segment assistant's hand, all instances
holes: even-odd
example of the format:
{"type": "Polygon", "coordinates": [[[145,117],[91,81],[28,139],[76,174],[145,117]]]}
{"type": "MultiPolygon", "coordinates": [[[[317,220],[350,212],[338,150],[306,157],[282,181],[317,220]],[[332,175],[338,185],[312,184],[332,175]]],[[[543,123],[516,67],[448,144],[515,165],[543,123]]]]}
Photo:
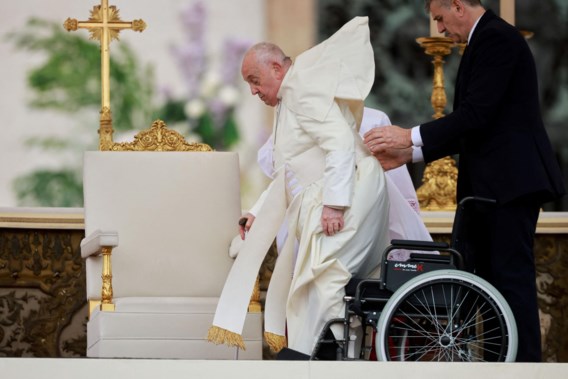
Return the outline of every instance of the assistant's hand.
{"type": "Polygon", "coordinates": [[[375,153],[373,154],[378,161],[381,165],[384,171],[386,171],[397,168],[407,163],[412,161],[412,148],[407,148],[405,149],[388,149],[384,151],[375,153]]]}
{"type": "Polygon", "coordinates": [[[323,231],[326,236],[331,236],[337,233],[343,229],[344,225],[344,219],[343,217],[345,209],[335,209],[324,205],[322,213],[321,222],[322,227],[323,231]]]}
{"type": "Polygon", "coordinates": [[[388,149],[404,149],[412,146],[411,129],[406,129],[393,125],[383,126],[374,128],[365,133],[364,138],[364,143],[373,154],[384,151],[388,149]]]}
{"type": "Polygon", "coordinates": [[[244,240],[247,232],[249,231],[255,219],[255,216],[250,213],[247,213],[239,219],[239,232],[242,240],[244,240]]]}

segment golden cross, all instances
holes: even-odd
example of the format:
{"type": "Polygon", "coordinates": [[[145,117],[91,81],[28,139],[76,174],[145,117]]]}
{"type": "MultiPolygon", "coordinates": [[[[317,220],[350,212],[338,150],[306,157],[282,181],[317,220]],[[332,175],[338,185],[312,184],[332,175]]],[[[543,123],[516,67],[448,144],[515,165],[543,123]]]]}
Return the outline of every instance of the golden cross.
{"type": "Polygon", "coordinates": [[[64,22],[64,28],[68,31],[75,31],[79,28],[89,30],[91,40],[100,40],[101,54],[101,96],[100,127],[99,131],[100,139],[100,150],[109,150],[112,144],[112,121],[110,103],[110,59],[109,50],[110,42],[114,39],[118,40],[119,32],[124,29],[131,29],[135,31],[142,32],[146,27],[144,20],[135,20],[131,22],[120,21],[119,10],[114,6],[108,6],[108,0],[101,0],[101,5],[94,6],[91,12],[91,17],[86,21],[79,21],[69,18],[64,22]]]}

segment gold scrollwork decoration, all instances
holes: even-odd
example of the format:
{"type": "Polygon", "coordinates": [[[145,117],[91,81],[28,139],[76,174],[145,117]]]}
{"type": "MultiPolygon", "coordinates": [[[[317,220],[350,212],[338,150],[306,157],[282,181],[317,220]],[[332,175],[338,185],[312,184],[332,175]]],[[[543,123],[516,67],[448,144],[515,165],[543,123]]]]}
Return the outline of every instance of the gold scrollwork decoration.
{"type": "MultiPolygon", "coordinates": [[[[90,12],[91,16],[89,17],[88,21],[98,23],[102,23],[103,21],[102,7],[99,5],[94,7],[90,12]]],[[[114,6],[108,6],[108,18],[107,22],[117,22],[121,21],[120,19],[119,10],[114,6]]],[[[94,28],[89,30],[90,39],[95,40],[101,41],[102,36],[102,32],[101,28],[94,28]]],[[[120,30],[111,28],[109,28],[109,34],[110,40],[119,40],[118,35],[120,30]]]]}
{"type": "Polygon", "coordinates": [[[68,31],[76,31],[78,28],[78,21],[77,19],[67,18],[67,19],[64,23],[64,28],[68,31]]]}
{"type": "Polygon", "coordinates": [[[135,31],[141,32],[145,30],[146,28],[146,23],[141,19],[137,19],[139,20],[133,20],[132,23],[132,29],[135,31]]]}
{"type": "Polygon", "coordinates": [[[111,150],[113,143],[113,135],[112,118],[111,111],[109,107],[103,107],[100,112],[100,127],[98,132],[99,134],[99,150],[103,151],[107,151],[111,150]]]}
{"type": "MultiPolygon", "coordinates": [[[[0,357],[18,357],[25,356],[44,357],[83,356],[86,348],[86,337],[81,323],[87,313],[84,307],[86,287],[84,263],[79,252],[80,242],[84,236],[84,231],[79,229],[66,229],[35,226],[32,220],[32,227],[20,221],[17,228],[7,227],[0,227],[0,357]]],[[[41,222],[50,222],[58,217],[51,217],[41,222]]]]}
{"type": "Polygon", "coordinates": [[[456,209],[456,200],[457,180],[458,170],[455,161],[450,157],[446,157],[433,162],[427,166],[423,174],[422,185],[417,191],[417,195],[419,202],[421,208],[432,211],[451,210],[456,209]]]}
{"type": "Polygon", "coordinates": [[[168,128],[164,121],[160,120],[155,120],[149,129],[139,132],[134,138],[134,142],[118,143],[114,143],[110,150],[115,151],[186,151],[203,152],[214,151],[209,145],[202,143],[193,143],[187,142],[181,134],[174,130],[168,128]]]}

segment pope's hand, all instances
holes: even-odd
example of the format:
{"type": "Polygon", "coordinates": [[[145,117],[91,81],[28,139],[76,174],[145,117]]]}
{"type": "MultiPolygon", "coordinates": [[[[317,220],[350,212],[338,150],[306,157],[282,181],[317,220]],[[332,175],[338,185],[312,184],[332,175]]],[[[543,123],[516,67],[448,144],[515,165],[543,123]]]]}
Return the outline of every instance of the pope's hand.
{"type": "Polygon", "coordinates": [[[344,225],[344,220],[343,216],[345,209],[336,209],[324,205],[321,218],[321,224],[323,231],[326,236],[331,236],[337,233],[343,229],[344,225]]]}
{"type": "Polygon", "coordinates": [[[368,148],[373,154],[382,152],[388,149],[404,149],[412,146],[411,129],[404,129],[398,126],[392,125],[384,126],[374,128],[365,133],[364,138],[364,142],[368,148]]]}
{"type": "Polygon", "coordinates": [[[239,225],[239,232],[242,240],[244,240],[247,232],[249,231],[255,219],[255,216],[250,213],[246,213],[243,217],[240,218],[238,223],[239,225]]]}

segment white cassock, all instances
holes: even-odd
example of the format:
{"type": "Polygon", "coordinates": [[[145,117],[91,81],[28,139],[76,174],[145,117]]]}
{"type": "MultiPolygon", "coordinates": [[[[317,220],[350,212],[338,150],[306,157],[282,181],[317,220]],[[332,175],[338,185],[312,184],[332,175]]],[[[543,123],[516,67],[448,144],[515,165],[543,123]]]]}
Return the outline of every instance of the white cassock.
{"type": "MultiPolygon", "coordinates": [[[[412,180],[405,165],[385,172],[390,203],[389,218],[389,239],[417,240],[422,241],[432,241],[432,238],[423,221],[420,212],[419,204],[412,180]]],[[[391,121],[385,113],[375,109],[365,108],[360,130],[361,137],[369,130],[378,126],[391,125],[391,121]]],[[[389,255],[389,259],[400,261],[405,261],[409,259],[411,252],[420,253],[420,251],[398,250],[392,250],[389,255]]],[[[431,254],[436,254],[436,252],[427,252],[431,254]]]]}
{"type": "Polygon", "coordinates": [[[372,277],[378,274],[382,253],[389,241],[389,201],[385,176],[377,160],[369,154],[358,133],[363,111],[363,101],[370,91],[374,78],[374,58],[369,39],[368,18],[357,16],[327,40],[300,55],[289,69],[281,85],[273,132],[273,180],[253,208],[256,218],[242,246],[224,286],[208,338],[214,342],[242,345],[239,340],[250,296],[261,263],[283,221],[287,220],[288,237],[277,260],[267,293],[265,308],[265,339],[274,351],[284,347],[288,335],[288,347],[307,354],[311,353],[321,329],[328,319],[344,316],[344,287],[351,277],[372,277]],[[320,228],[323,205],[345,207],[343,231],[333,236],[325,236],[320,228]],[[298,243],[297,255],[294,246],[295,239],[298,243]]]}
{"type": "MultiPolygon", "coordinates": [[[[413,183],[407,168],[403,166],[385,172],[389,200],[390,204],[389,211],[389,222],[388,226],[389,240],[399,239],[412,240],[432,241],[431,236],[421,218],[419,204],[413,183]]],[[[391,125],[391,121],[385,113],[379,110],[365,107],[359,133],[362,137],[366,132],[375,127],[391,125]]],[[[258,152],[257,159],[260,167],[264,174],[270,178],[274,177],[272,152],[273,148],[273,136],[270,136],[258,152]]],[[[407,250],[394,250],[389,254],[389,259],[404,261],[408,259],[411,252],[407,250]]],[[[287,236],[287,229],[284,223],[278,233],[277,242],[278,251],[280,251],[287,236]]],[[[254,215],[254,208],[249,211],[254,215]]]]}

